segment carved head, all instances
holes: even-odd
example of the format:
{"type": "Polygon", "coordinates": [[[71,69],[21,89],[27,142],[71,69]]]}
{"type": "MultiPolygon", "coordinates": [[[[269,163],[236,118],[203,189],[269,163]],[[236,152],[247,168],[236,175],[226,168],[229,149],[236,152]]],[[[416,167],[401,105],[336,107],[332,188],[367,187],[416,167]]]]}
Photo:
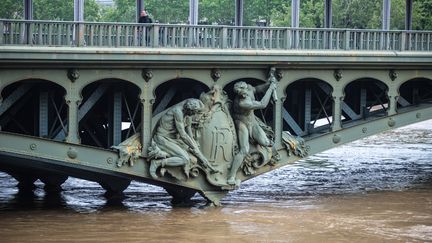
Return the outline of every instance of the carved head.
{"type": "Polygon", "coordinates": [[[197,114],[201,112],[203,110],[204,106],[204,105],[200,100],[196,99],[188,99],[184,104],[183,108],[184,108],[186,114],[191,115],[197,114]]]}
{"type": "Polygon", "coordinates": [[[241,97],[246,97],[248,94],[248,84],[245,82],[241,81],[234,84],[234,92],[238,95],[243,96],[241,97]]]}

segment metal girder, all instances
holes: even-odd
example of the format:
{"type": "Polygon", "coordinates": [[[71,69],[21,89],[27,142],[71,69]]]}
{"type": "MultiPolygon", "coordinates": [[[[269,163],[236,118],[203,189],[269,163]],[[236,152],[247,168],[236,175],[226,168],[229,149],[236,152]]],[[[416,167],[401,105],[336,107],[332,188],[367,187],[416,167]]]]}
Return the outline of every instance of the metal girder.
{"type": "Polygon", "coordinates": [[[110,84],[104,83],[100,85],[96,88],[96,89],[90,96],[86,101],[80,108],[78,112],[78,121],[80,121],[91,109],[97,102],[105,93],[107,90],[110,84]]]}
{"type": "Polygon", "coordinates": [[[282,113],[284,121],[288,124],[297,136],[300,136],[304,134],[303,130],[300,127],[288,112],[285,108],[284,106],[282,109],[282,113]]]}
{"type": "Polygon", "coordinates": [[[297,28],[299,27],[299,23],[300,7],[300,0],[292,0],[291,3],[291,11],[292,9],[291,18],[291,27],[297,28]]]}
{"type": "Polygon", "coordinates": [[[382,18],[382,29],[385,30],[389,30],[390,28],[390,20],[391,0],[383,0],[382,18]]]}
{"type": "Polygon", "coordinates": [[[113,108],[112,131],[113,137],[112,141],[112,145],[117,145],[121,143],[122,137],[122,129],[121,131],[122,125],[122,92],[116,91],[113,95],[113,108]]]}
{"type": "Polygon", "coordinates": [[[242,0],[236,0],[235,3],[235,26],[243,26],[243,19],[244,5],[244,1],[242,0]]]}
{"type": "MultiPolygon", "coordinates": [[[[104,83],[100,85],[96,88],[96,89],[89,97],[83,105],[79,107],[78,114],[78,122],[80,122],[85,116],[94,106],[100,98],[104,95],[107,90],[110,84],[104,83]]],[[[62,140],[64,139],[66,135],[64,131],[60,128],[54,133],[57,134],[54,138],[56,140],[62,140]]],[[[67,125],[67,121],[62,122],[66,125],[67,125]]]]}
{"type": "Polygon", "coordinates": [[[406,0],[406,6],[405,23],[405,30],[412,30],[412,22],[413,4],[413,0],[406,0]]]}
{"type": "MultiPolygon", "coordinates": [[[[355,120],[360,118],[361,116],[357,114],[343,101],[341,101],[341,107],[343,112],[347,115],[348,115],[351,120],[355,120]]],[[[317,84],[327,95],[331,95],[332,90],[331,89],[331,88],[321,83],[317,83],[317,84]]]]}
{"type": "Polygon", "coordinates": [[[332,26],[332,0],[325,0],[324,5],[324,28],[331,28],[332,26]]]}
{"type": "Polygon", "coordinates": [[[360,91],[360,116],[363,117],[366,115],[367,98],[367,90],[365,88],[361,88],[360,91]]]}
{"type": "Polygon", "coordinates": [[[192,25],[197,25],[198,23],[198,17],[199,19],[198,10],[198,0],[189,0],[189,24],[192,25]]]}
{"type": "Polygon", "coordinates": [[[26,84],[22,84],[16,89],[5,99],[0,103],[0,117],[5,112],[19,100],[30,90],[33,85],[28,83],[24,83],[26,84]]]}
{"type": "Polygon", "coordinates": [[[39,93],[39,137],[46,137],[48,136],[49,110],[49,106],[48,108],[49,102],[49,93],[45,91],[39,93]]]}
{"type": "Polygon", "coordinates": [[[405,107],[411,105],[406,99],[401,96],[399,96],[397,101],[401,106],[405,107]]]}
{"type": "Polygon", "coordinates": [[[160,101],[158,105],[155,109],[153,113],[155,115],[163,111],[167,106],[174,96],[177,90],[176,86],[171,86],[168,90],[164,95],[162,100],[160,101]]]}
{"type": "Polygon", "coordinates": [[[304,105],[305,103],[304,112],[304,131],[307,133],[309,133],[311,123],[311,118],[312,100],[312,92],[310,87],[307,87],[305,91],[305,96],[304,105]]]}

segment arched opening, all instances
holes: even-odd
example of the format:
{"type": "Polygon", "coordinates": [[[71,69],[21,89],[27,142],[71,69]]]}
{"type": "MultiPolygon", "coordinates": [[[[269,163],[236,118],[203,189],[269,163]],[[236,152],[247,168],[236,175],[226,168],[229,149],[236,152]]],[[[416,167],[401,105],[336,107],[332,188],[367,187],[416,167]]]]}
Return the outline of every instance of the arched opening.
{"type": "Polygon", "coordinates": [[[199,98],[200,94],[204,92],[208,92],[209,88],[204,84],[198,81],[192,79],[182,78],[171,80],[160,85],[156,88],[155,93],[156,98],[153,107],[153,115],[157,115],[157,114],[174,105],[186,99],[191,98],[199,98]]]}
{"type": "Polygon", "coordinates": [[[333,101],[331,95],[333,91],[332,87],[327,83],[321,80],[309,78],[296,81],[289,85],[286,89],[287,98],[284,102],[282,111],[283,123],[283,131],[289,131],[292,135],[304,136],[316,133],[323,133],[329,131],[333,120],[332,113],[333,101]]]}
{"type": "Polygon", "coordinates": [[[408,107],[414,106],[418,106],[422,104],[431,104],[432,100],[432,80],[424,78],[417,78],[408,81],[402,84],[399,89],[399,93],[400,95],[397,101],[398,103],[398,109],[402,109],[408,107]]]}
{"type": "Polygon", "coordinates": [[[347,123],[358,120],[375,118],[384,116],[387,114],[387,110],[389,106],[389,100],[387,95],[388,87],[381,81],[369,78],[363,78],[352,82],[347,85],[344,90],[345,96],[342,105],[342,122],[347,123]]]}
{"type": "MultiPolygon", "coordinates": [[[[242,79],[235,80],[227,84],[224,88],[224,90],[232,101],[234,100],[236,95],[234,92],[234,85],[238,82],[242,81],[256,88],[255,97],[256,101],[260,101],[263,97],[268,88],[268,84],[261,80],[252,78],[244,78],[242,79]]],[[[272,102],[271,100],[269,104],[266,108],[262,109],[258,109],[254,111],[256,117],[257,117],[268,126],[272,127],[274,132],[274,126],[273,107],[272,102]]]]}
{"type": "Polygon", "coordinates": [[[3,100],[0,105],[0,124],[1,130],[9,132],[52,139],[55,139],[55,135],[60,131],[66,132],[67,127],[65,123],[67,119],[67,107],[64,98],[66,92],[64,88],[57,84],[46,80],[36,79],[31,79],[13,83],[7,86],[2,90],[1,95],[3,100]]]}
{"type": "Polygon", "coordinates": [[[107,79],[88,84],[82,91],[82,95],[83,99],[79,107],[78,115],[79,127],[79,134],[81,138],[81,143],[83,144],[105,148],[109,148],[119,144],[134,134],[140,132],[142,115],[142,106],[139,98],[140,92],[140,88],[133,84],[119,79],[107,79]]]}

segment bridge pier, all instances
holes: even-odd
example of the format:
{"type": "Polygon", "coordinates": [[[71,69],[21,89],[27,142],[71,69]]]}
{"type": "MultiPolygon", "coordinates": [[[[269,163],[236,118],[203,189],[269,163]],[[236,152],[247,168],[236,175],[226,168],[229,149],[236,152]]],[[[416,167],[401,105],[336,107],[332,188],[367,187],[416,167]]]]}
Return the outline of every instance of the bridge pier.
{"type": "Polygon", "coordinates": [[[131,181],[126,179],[116,178],[111,178],[110,176],[110,178],[99,181],[99,185],[100,184],[102,188],[106,190],[105,196],[109,198],[116,197],[122,195],[124,190],[126,190],[129,185],[130,185],[131,181]]]}
{"type": "Polygon", "coordinates": [[[191,198],[197,193],[197,191],[187,188],[183,188],[166,186],[164,188],[168,194],[172,197],[171,202],[173,205],[178,206],[187,206],[192,204],[191,198]]]}
{"type": "Polygon", "coordinates": [[[68,178],[68,176],[60,175],[49,174],[46,174],[39,176],[40,181],[42,181],[45,185],[44,187],[45,191],[56,192],[56,191],[60,191],[62,190],[61,186],[68,178]]]}
{"type": "Polygon", "coordinates": [[[6,172],[10,175],[16,180],[18,181],[18,183],[17,187],[18,187],[20,191],[33,191],[35,188],[34,182],[39,178],[36,177],[28,174],[24,174],[12,172],[6,172]]]}

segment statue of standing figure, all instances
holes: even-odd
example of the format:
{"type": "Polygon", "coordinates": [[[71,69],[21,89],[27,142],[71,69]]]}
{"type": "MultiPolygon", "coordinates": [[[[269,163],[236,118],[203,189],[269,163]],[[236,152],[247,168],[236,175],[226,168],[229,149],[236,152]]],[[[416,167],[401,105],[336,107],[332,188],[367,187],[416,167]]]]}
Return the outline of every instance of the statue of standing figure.
{"type": "Polygon", "coordinates": [[[151,158],[151,162],[149,170],[150,175],[154,178],[158,177],[156,172],[159,167],[169,167],[182,166],[186,167],[191,164],[193,159],[189,152],[201,162],[202,166],[207,168],[213,173],[218,172],[209,163],[207,159],[201,152],[197,143],[193,138],[192,131],[192,117],[199,114],[204,108],[204,104],[199,99],[188,99],[183,102],[177,104],[168,110],[159,120],[153,137],[152,145],[149,149],[149,157],[151,158]]]}
{"type": "Polygon", "coordinates": [[[232,116],[237,129],[237,133],[239,148],[239,152],[236,154],[228,175],[227,183],[230,185],[234,185],[238,184],[236,181],[236,174],[246,156],[249,154],[250,148],[249,140],[250,140],[264,147],[272,147],[272,141],[267,136],[254,113],[254,110],[263,109],[267,107],[273,94],[273,99],[277,99],[275,95],[277,86],[274,76],[274,70],[270,70],[270,78],[268,83],[254,87],[242,81],[238,82],[234,85],[234,92],[236,96],[233,102],[232,112],[232,116]],[[265,92],[263,97],[259,102],[255,98],[255,92],[265,92]]]}

